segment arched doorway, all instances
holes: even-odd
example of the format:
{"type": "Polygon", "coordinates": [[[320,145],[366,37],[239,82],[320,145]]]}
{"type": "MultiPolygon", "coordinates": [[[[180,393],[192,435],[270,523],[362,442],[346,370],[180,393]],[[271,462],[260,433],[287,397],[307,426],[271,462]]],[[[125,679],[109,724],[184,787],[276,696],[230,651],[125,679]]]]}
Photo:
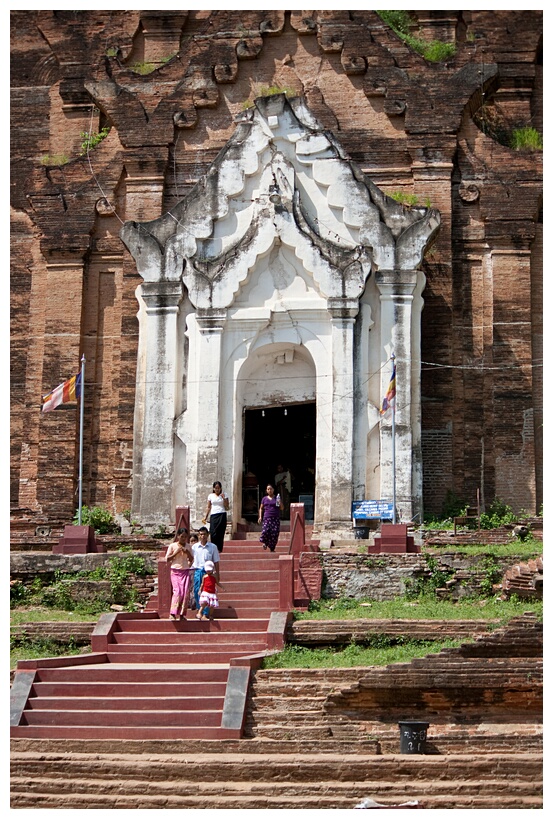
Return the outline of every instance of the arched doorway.
{"type": "Polygon", "coordinates": [[[244,412],[244,439],[243,462],[245,467],[242,496],[242,515],[247,520],[256,520],[260,500],[268,483],[275,485],[275,475],[282,468],[290,473],[290,494],[285,500],[283,519],[289,519],[289,504],[300,501],[305,504],[306,520],[313,520],[315,488],[316,440],[316,405],[314,401],[298,404],[290,403],[276,407],[246,408],[244,412]]]}

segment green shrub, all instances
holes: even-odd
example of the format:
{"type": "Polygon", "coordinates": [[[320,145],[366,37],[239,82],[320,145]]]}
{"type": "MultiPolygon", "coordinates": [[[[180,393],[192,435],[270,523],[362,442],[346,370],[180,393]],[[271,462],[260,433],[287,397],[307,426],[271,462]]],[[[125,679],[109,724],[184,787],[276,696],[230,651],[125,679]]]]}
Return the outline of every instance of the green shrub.
{"type": "Polygon", "coordinates": [[[491,596],[494,591],[494,585],[502,578],[502,571],[495,557],[491,555],[485,555],[479,562],[475,568],[476,571],[485,571],[485,577],[480,586],[482,594],[486,596],[491,596]]]}
{"type": "MultiPolygon", "coordinates": [[[[115,522],[113,514],[107,509],[101,506],[93,507],[83,506],[81,509],[81,525],[86,526],[92,526],[97,534],[106,534],[119,531],[119,528],[115,522]]],[[[73,522],[74,526],[78,524],[78,512],[77,510],[73,522]]]]}
{"type": "Polygon", "coordinates": [[[10,583],[10,607],[13,608],[19,605],[24,605],[28,600],[30,595],[29,590],[22,581],[18,580],[10,583]]]}
{"type": "Polygon", "coordinates": [[[111,592],[114,599],[117,598],[127,604],[136,602],[136,593],[130,584],[129,574],[141,576],[145,576],[152,573],[152,570],[148,568],[144,559],[142,556],[126,552],[122,552],[110,559],[105,569],[105,578],[110,581],[111,587],[111,592]]]}
{"type": "Polygon", "coordinates": [[[509,505],[505,504],[499,499],[495,498],[489,506],[488,512],[481,514],[480,519],[480,525],[481,529],[491,529],[496,528],[513,523],[517,521],[517,517],[509,505]]]}
{"type": "Polygon", "coordinates": [[[454,570],[442,570],[438,568],[438,559],[427,553],[424,555],[427,566],[427,571],[422,575],[413,580],[406,580],[406,599],[412,600],[422,596],[434,596],[437,588],[443,588],[448,580],[452,578],[454,574],[454,570]]]}

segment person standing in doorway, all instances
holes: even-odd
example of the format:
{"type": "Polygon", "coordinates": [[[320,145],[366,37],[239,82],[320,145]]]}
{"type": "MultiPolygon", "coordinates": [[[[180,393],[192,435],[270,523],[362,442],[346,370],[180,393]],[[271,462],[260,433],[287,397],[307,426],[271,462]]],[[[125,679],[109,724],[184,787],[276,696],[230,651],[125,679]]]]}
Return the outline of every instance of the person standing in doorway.
{"type": "Polygon", "coordinates": [[[209,516],[210,524],[210,541],[216,545],[219,552],[223,552],[224,539],[227,522],[227,512],[229,508],[229,500],[222,491],[222,486],[220,481],[213,482],[213,492],[208,495],[207,507],[205,515],[202,521],[205,525],[209,516]]]}
{"type": "Polygon", "coordinates": [[[203,577],[205,574],[205,563],[211,561],[214,565],[214,573],[218,582],[220,580],[219,567],[220,558],[218,549],[214,543],[208,541],[208,532],[207,527],[203,526],[198,530],[199,541],[193,548],[193,553],[194,559],[192,567],[194,570],[194,601],[196,609],[200,608],[199,596],[203,577]]]}
{"type": "Polygon", "coordinates": [[[170,607],[170,620],[186,619],[186,613],[188,604],[190,577],[190,568],[193,562],[194,558],[188,542],[188,531],[186,527],[180,527],[177,532],[175,541],[168,548],[166,552],[166,561],[170,567],[170,574],[172,590],[172,597],[170,607]]]}
{"type": "Polygon", "coordinates": [[[268,484],[266,488],[266,493],[261,502],[259,509],[258,523],[262,524],[262,529],[260,539],[263,545],[263,549],[268,549],[274,553],[278,541],[280,530],[280,513],[284,507],[279,494],[275,498],[275,491],[272,485],[268,484]]]}
{"type": "Polygon", "coordinates": [[[291,483],[291,478],[290,471],[282,466],[282,464],[278,464],[277,468],[277,472],[275,476],[275,491],[281,497],[283,504],[283,509],[288,510],[290,501],[291,483]]]}

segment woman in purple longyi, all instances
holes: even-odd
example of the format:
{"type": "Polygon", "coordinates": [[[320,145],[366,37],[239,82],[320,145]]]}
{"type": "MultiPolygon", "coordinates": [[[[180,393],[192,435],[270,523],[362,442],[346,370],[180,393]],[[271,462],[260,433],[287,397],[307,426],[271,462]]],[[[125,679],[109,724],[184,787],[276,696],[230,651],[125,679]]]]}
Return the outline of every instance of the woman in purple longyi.
{"type": "Polygon", "coordinates": [[[266,490],[267,495],[262,498],[259,511],[258,523],[262,523],[262,531],[260,537],[264,549],[268,549],[274,553],[278,540],[280,531],[280,511],[284,508],[279,494],[275,498],[274,487],[268,483],[266,490]]]}

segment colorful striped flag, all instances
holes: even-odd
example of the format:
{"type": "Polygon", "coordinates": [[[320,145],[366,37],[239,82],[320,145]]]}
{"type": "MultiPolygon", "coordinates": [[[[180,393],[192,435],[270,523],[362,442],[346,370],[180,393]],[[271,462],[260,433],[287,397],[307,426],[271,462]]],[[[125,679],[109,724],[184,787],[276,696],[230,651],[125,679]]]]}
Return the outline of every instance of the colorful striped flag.
{"type": "Polygon", "coordinates": [[[384,415],[393,404],[392,402],[395,400],[396,392],[396,365],[394,360],[392,373],[387,392],[382,402],[382,405],[380,410],[380,414],[384,415]]]}
{"type": "Polygon", "coordinates": [[[81,392],[81,372],[58,386],[49,393],[43,396],[42,401],[42,412],[53,410],[62,404],[77,400],[80,396],[81,392]]]}

